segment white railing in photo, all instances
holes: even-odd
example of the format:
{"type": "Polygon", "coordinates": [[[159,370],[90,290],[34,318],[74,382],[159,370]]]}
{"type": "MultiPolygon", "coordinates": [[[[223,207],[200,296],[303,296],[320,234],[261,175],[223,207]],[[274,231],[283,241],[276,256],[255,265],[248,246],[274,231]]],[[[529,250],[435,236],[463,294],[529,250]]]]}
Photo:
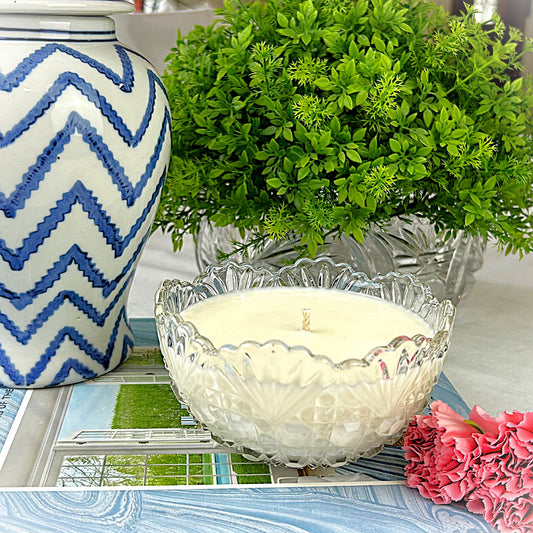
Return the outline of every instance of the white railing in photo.
{"type": "Polygon", "coordinates": [[[203,449],[221,448],[212,440],[209,432],[198,428],[160,428],[158,429],[116,429],[82,430],[73,433],[66,438],[58,441],[57,447],[62,448],[74,446],[90,445],[92,447],[100,445],[130,445],[134,446],[169,445],[173,448],[192,447],[199,447],[203,449]]]}

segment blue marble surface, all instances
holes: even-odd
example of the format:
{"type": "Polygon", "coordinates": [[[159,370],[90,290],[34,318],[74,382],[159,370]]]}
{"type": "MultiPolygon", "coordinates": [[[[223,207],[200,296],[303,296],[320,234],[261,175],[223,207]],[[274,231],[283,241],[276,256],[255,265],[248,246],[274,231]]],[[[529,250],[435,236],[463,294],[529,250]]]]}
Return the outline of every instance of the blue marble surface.
{"type": "Polygon", "coordinates": [[[10,492],[0,493],[0,532],[15,532],[92,533],[99,532],[216,533],[220,532],[243,533],[378,533],[386,532],[405,533],[481,533],[494,531],[478,516],[457,505],[438,506],[420,497],[417,492],[400,485],[375,486],[278,487],[186,490],[129,490],[10,492]]]}
{"type": "Polygon", "coordinates": [[[26,391],[25,390],[9,388],[0,388],[0,451],[3,446],[10,430],[26,391]]]}

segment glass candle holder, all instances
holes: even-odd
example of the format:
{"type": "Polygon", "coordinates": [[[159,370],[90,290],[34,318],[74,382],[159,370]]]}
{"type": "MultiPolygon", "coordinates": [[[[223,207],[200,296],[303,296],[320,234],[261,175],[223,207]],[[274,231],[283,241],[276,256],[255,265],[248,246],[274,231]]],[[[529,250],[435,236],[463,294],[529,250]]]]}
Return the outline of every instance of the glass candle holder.
{"type": "MultiPolygon", "coordinates": [[[[438,379],[448,348],[455,312],[454,306],[447,300],[440,302],[433,297],[429,288],[411,275],[392,272],[372,279],[344,264],[337,264],[325,257],[315,260],[305,259],[275,271],[230,261],[210,267],[191,283],[169,279],[161,284],[155,298],[155,315],[161,349],[175,390],[196,420],[212,433],[214,439],[253,459],[294,467],[339,466],[362,456],[369,457],[400,438],[411,418],[423,410],[438,379]],[[424,334],[398,334],[361,353],[347,352],[345,357],[331,357],[326,353],[313,353],[304,340],[297,345],[289,345],[281,339],[246,339],[238,343],[215,343],[194,323],[183,318],[194,304],[236,292],[240,294],[282,287],[289,289],[312,288],[366,298],[363,308],[369,300],[385,302],[423,322],[427,327],[424,334]]],[[[347,316],[354,329],[359,321],[369,320],[359,310],[347,316]]],[[[232,317],[233,304],[223,306],[225,318],[232,317]]],[[[380,322],[380,312],[369,321],[380,322]]],[[[227,326],[219,331],[224,339],[227,326]]],[[[314,321],[311,317],[311,332],[305,334],[312,335],[314,321]]]]}

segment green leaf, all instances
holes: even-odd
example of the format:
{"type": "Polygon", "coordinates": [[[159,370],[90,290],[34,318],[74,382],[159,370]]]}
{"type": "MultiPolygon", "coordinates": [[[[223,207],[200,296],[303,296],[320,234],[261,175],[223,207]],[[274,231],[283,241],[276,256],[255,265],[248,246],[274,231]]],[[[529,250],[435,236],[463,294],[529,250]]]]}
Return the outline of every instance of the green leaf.
{"type": "Polygon", "coordinates": [[[245,199],[246,195],[246,187],[245,183],[243,183],[236,189],[234,197],[236,201],[241,202],[245,199]]]}
{"type": "Polygon", "coordinates": [[[378,37],[375,33],[372,37],[372,42],[377,50],[381,52],[385,52],[386,50],[386,46],[383,40],[378,37]]]}
{"type": "Polygon", "coordinates": [[[359,205],[359,207],[364,208],[366,205],[365,199],[364,195],[357,190],[358,189],[352,188],[354,189],[350,191],[350,196],[352,201],[353,201],[359,205]]]}
{"type": "Polygon", "coordinates": [[[367,47],[370,46],[370,41],[368,37],[363,33],[361,33],[357,35],[357,39],[358,43],[362,45],[367,47]]]}
{"type": "Polygon", "coordinates": [[[350,95],[346,94],[345,94],[341,96],[343,106],[347,109],[349,110],[353,109],[354,106],[353,101],[350,95]]]}
{"type": "Polygon", "coordinates": [[[239,43],[247,45],[248,44],[252,34],[252,24],[249,24],[247,27],[238,34],[238,41],[239,43]]]}
{"type": "Polygon", "coordinates": [[[451,133],[451,137],[454,139],[461,139],[466,136],[468,132],[467,130],[458,128],[458,129],[453,130],[451,133]]]}
{"type": "Polygon", "coordinates": [[[305,34],[301,36],[301,38],[302,42],[307,46],[309,45],[312,39],[311,35],[307,34],[305,34]]]}
{"type": "Polygon", "coordinates": [[[278,129],[276,126],[269,126],[263,130],[263,134],[268,136],[276,133],[278,129]]]}
{"type": "Polygon", "coordinates": [[[334,116],[331,121],[330,124],[330,128],[332,132],[332,133],[336,135],[340,133],[341,129],[341,125],[339,120],[337,116],[334,116]]]}
{"type": "MultiPolygon", "coordinates": [[[[337,167],[337,161],[332,158],[329,158],[324,164],[324,169],[326,173],[331,173],[335,171],[337,167]]],[[[341,152],[338,157],[343,156],[341,152]]]]}
{"type": "Polygon", "coordinates": [[[432,122],[433,122],[433,114],[431,110],[427,109],[426,109],[423,114],[423,118],[425,126],[428,128],[430,127],[432,122]]]}
{"type": "Polygon", "coordinates": [[[277,14],[277,19],[278,23],[282,28],[286,28],[289,26],[289,22],[288,19],[283,13],[279,12],[277,14]]]}
{"type": "Polygon", "coordinates": [[[490,103],[486,104],[484,104],[479,107],[476,111],[477,116],[478,115],[482,115],[488,112],[492,109],[492,104],[490,103]]]}
{"type": "Polygon", "coordinates": [[[346,150],[346,156],[352,161],[358,163],[362,162],[362,159],[358,152],[354,150],[346,150]]]}
{"type": "Polygon", "coordinates": [[[465,216],[465,225],[468,226],[473,223],[475,219],[475,215],[471,213],[467,213],[465,216]]]}
{"type": "Polygon", "coordinates": [[[523,81],[522,77],[517,77],[511,84],[510,86],[511,92],[518,92],[522,87],[523,81]]]}
{"type": "Polygon", "coordinates": [[[374,136],[371,141],[369,145],[369,151],[372,157],[376,157],[375,156],[377,153],[377,148],[378,144],[377,140],[377,136],[374,136]]]}
{"type": "Polygon", "coordinates": [[[457,145],[453,144],[448,144],[446,147],[447,150],[450,155],[457,157],[459,156],[459,151],[457,145]]]}
{"type": "Polygon", "coordinates": [[[366,128],[360,128],[354,131],[352,135],[352,140],[353,142],[357,142],[363,140],[366,134],[366,128]]]}
{"type": "Polygon", "coordinates": [[[336,86],[327,78],[324,77],[314,80],[314,84],[321,89],[325,91],[330,91],[336,86]]]}
{"type": "Polygon", "coordinates": [[[361,229],[359,228],[354,228],[352,231],[352,235],[355,239],[358,242],[362,244],[363,244],[364,240],[364,235],[361,229]]]}
{"type": "Polygon", "coordinates": [[[346,188],[345,188],[338,190],[338,202],[340,203],[344,203],[347,197],[347,192],[346,188]]]}
{"type": "Polygon", "coordinates": [[[433,148],[425,146],[418,149],[416,153],[417,153],[418,156],[425,157],[431,153],[433,148]]]}
{"type": "Polygon", "coordinates": [[[356,101],[356,105],[359,106],[363,105],[367,100],[368,98],[368,91],[364,90],[362,90],[357,94],[356,101]]]}
{"type": "Polygon", "coordinates": [[[288,141],[292,142],[294,138],[293,135],[292,130],[289,128],[283,128],[283,137],[288,141]]]}
{"type": "Polygon", "coordinates": [[[366,207],[372,212],[374,212],[375,211],[377,206],[377,202],[375,198],[372,196],[367,196],[366,201],[366,207]]]}
{"type": "Polygon", "coordinates": [[[390,139],[389,140],[389,144],[392,151],[398,153],[402,151],[402,147],[400,142],[393,138],[392,138],[390,139]]]}
{"type": "Polygon", "coordinates": [[[288,37],[292,39],[296,39],[299,37],[297,32],[294,30],[290,28],[281,28],[283,29],[278,29],[277,32],[282,35],[288,37]]]}
{"type": "Polygon", "coordinates": [[[291,174],[293,170],[294,166],[294,163],[287,157],[286,156],[283,160],[283,169],[287,174],[291,174]]]}
{"type": "Polygon", "coordinates": [[[331,141],[331,132],[329,131],[325,131],[325,132],[321,134],[318,143],[318,148],[321,150],[325,149],[330,143],[331,141]]]}
{"type": "Polygon", "coordinates": [[[323,184],[322,184],[321,180],[316,179],[312,179],[307,182],[307,183],[310,189],[313,190],[317,190],[321,188],[322,188],[323,184]]]}
{"type": "Polygon", "coordinates": [[[311,238],[307,244],[308,254],[309,252],[310,257],[314,258],[316,256],[318,249],[318,244],[313,240],[311,238]]]}
{"type": "Polygon", "coordinates": [[[271,187],[276,189],[282,186],[282,181],[278,178],[274,178],[276,177],[267,179],[267,184],[271,187]]]}
{"type": "Polygon", "coordinates": [[[297,180],[299,181],[303,179],[308,176],[310,172],[310,168],[308,167],[303,167],[299,169],[297,175],[297,180]]]}
{"type": "Polygon", "coordinates": [[[360,18],[367,12],[368,8],[368,1],[366,0],[358,0],[355,4],[355,9],[354,13],[357,18],[360,18]]]}
{"type": "Polygon", "coordinates": [[[495,188],[496,182],[496,176],[493,175],[485,182],[484,187],[485,190],[491,190],[495,188]]]}
{"type": "Polygon", "coordinates": [[[299,122],[296,122],[296,126],[294,134],[297,140],[304,144],[307,139],[307,131],[303,125],[299,122]]]}
{"type": "Polygon", "coordinates": [[[398,24],[398,28],[404,33],[414,33],[414,31],[412,27],[407,24],[401,22],[398,24]]]}
{"type": "Polygon", "coordinates": [[[416,163],[415,165],[414,163],[414,173],[420,176],[424,175],[424,177],[427,173],[426,166],[420,163],[416,163]]]}
{"type": "Polygon", "coordinates": [[[205,127],[206,125],[206,121],[205,117],[200,114],[196,113],[193,113],[192,116],[194,120],[198,126],[205,127]]]}

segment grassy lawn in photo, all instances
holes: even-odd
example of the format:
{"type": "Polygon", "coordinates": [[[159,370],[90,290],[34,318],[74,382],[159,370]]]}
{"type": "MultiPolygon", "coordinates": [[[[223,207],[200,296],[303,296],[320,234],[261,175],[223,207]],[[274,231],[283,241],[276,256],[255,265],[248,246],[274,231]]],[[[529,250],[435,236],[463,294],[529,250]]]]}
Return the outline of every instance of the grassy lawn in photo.
{"type": "Polygon", "coordinates": [[[184,455],[153,455],[148,458],[147,473],[150,477],[147,480],[147,485],[179,485],[187,483],[187,474],[188,476],[188,485],[213,485],[212,468],[212,459],[210,454],[189,454],[188,459],[189,464],[187,473],[187,457],[184,455]],[[179,477],[171,477],[173,473],[179,477]]]}
{"type": "MultiPolygon", "coordinates": [[[[106,464],[113,473],[123,474],[125,479],[122,484],[133,485],[142,485],[146,468],[146,485],[208,485],[214,482],[213,460],[211,454],[189,454],[189,469],[187,473],[187,457],[183,454],[151,455],[146,459],[144,455],[109,455],[106,464]]],[[[120,386],[111,427],[115,429],[149,429],[182,427],[181,422],[182,417],[190,416],[187,410],[182,408],[169,385],[149,384],[125,384],[120,386]]],[[[236,454],[231,454],[231,462],[230,469],[236,474],[238,483],[271,483],[269,465],[251,462],[236,454]]],[[[114,484],[110,478],[105,484],[114,484]]]]}
{"type": "Polygon", "coordinates": [[[270,470],[268,465],[263,463],[256,463],[245,459],[242,455],[236,454],[231,454],[231,466],[237,477],[237,482],[240,484],[255,483],[270,483],[271,481],[270,470]]]}
{"type": "Polygon", "coordinates": [[[144,385],[121,385],[118,395],[111,427],[115,429],[141,429],[174,428],[181,427],[181,417],[189,415],[188,411],[181,408],[179,403],[169,385],[142,384],[144,385]]]}
{"type": "Polygon", "coordinates": [[[163,357],[159,348],[155,348],[135,347],[130,354],[125,362],[125,366],[164,366],[163,357]]]}
{"type": "Polygon", "coordinates": [[[126,485],[143,485],[146,471],[146,486],[175,485],[213,485],[212,468],[212,459],[210,454],[189,454],[187,467],[187,456],[183,454],[155,454],[147,457],[143,455],[111,455],[107,457],[106,467],[111,475],[108,484],[112,484],[112,474],[118,471],[126,477],[126,485]]]}
{"type": "Polygon", "coordinates": [[[214,483],[213,476],[213,466],[212,462],[213,456],[210,454],[202,454],[202,474],[205,480],[204,484],[212,485],[214,483]]]}

